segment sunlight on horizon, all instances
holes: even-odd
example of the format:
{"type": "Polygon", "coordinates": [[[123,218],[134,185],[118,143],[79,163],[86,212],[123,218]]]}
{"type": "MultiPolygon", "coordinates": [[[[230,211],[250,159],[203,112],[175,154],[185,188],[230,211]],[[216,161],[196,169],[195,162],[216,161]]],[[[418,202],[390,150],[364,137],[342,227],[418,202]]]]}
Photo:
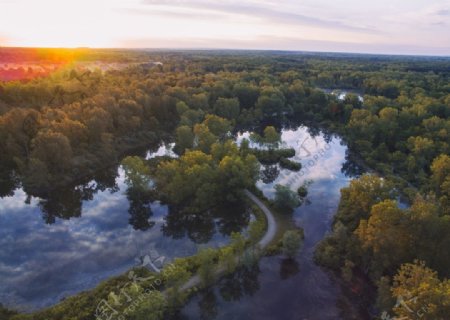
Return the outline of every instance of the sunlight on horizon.
{"type": "Polygon", "coordinates": [[[432,1],[415,0],[407,2],[382,0],[375,4],[363,3],[353,0],[330,1],[320,0],[308,0],[300,2],[291,0],[275,2],[270,0],[258,1],[148,0],[91,0],[67,1],[45,0],[40,1],[22,0],[0,0],[0,46],[62,47],[117,47],[140,48],[202,48],[265,49],[391,53],[450,55],[450,37],[448,32],[450,21],[450,1],[432,1]]]}

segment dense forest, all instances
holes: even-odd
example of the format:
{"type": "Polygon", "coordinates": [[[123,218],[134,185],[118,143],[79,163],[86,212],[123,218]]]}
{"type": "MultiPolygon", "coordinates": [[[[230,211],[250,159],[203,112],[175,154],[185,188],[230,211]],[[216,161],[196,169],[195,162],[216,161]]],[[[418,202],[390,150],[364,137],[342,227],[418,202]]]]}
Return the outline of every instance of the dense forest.
{"type": "MultiPolygon", "coordinates": [[[[303,123],[340,135],[349,146],[351,158],[369,173],[362,175],[341,192],[341,200],[331,234],[316,247],[315,258],[318,263],[339,273],[349,281],[356,272],[366,275],[378,290],[377,310],[390,310],[391,314],[410,319],[446,319],[450,313],[450,158],[450,62],[448,58],[289,53],[181,51],[172,52],[148,51],[97,51],[85,49],[81,54],[67,53],[59,60],[54,52],[27,53],[26,58],[62,64],[54,72],[21,81],[0,82],[0,197],[11,195],[20,185],[30,194],[48,198],[54,188],[69,184],[119,161],[127,151],[163,140],[175,142],[175,151],[181,158],[161,162],[156,168],[149,168],[140,158],[126,158],[124,165],[128,171],[131,197],[144,197],[142,173],[152,176],[162,197],[174,206],[185,210],[181,214],[204,210],[224,201],[236,201],[243,189],[252,187],[258,178],[258,163],[279,163],[295,170],[299,168],[289,160],[289,150],[275,151],[281,128],[303,123]],[[257,152],[244,143],[239,148],[231,139],[237,132],[245,128],[258,132],[251,139],[267,145],[271,152],[257,152]],[[94,67],[97,60],[130,64],[127,68],[102,70],[94,67]],[[411,311],[400,307],[394,298],[409,293],[418,298],[409,304],[411,311]],[[327,93],[332,89],[350,89],[363,95],[348,94],[343,98],[327,93]],[[93,69],[79,63],[87,61],[95,64],[93,69]]],[[[17,62],[24,53],[11,51],[6,56],[8,62],[17,62]]]]}

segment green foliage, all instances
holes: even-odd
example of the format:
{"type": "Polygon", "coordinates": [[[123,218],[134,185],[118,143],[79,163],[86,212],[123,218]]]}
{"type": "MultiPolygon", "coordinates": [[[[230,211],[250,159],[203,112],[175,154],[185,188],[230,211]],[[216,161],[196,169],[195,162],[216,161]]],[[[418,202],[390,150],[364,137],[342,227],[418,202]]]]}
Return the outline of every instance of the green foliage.
{"type": "Polygon", "coordinates": [[[126,157],[122,162],[122,166],[125,172],[125,181],[129,188],[134,188],[138,190],[148,190],[151,179],[150,178],[150,170],[149,168],[142,158],[135,156],[131,157],[126,157]]]}
{"type": "Polygon", "coordinates": [[[210,285],[213,282],[215,274],[216,266],[217,252],[211,248],[207,248],[199,251],[197,255],[197,259],[199,266],[198,271],[198,275],[199,275],[203,285],[206,286],[210,285]]]}
{"type": "Polygon", "coordinates": [[[139,300],[142,296],[142,301],[138,300],[136,308],[128,313],[127,316],[129,319],[138,320],[159,320],[164,319],[164,315],[166,310],[167,304],[166,300],[162,293],[158,291],[150,291],[144,292],[140,291],[141,297],[134,298],[139,300]]]}
{"type": "Polygon", "coordinates": [[[179,154],[183,154],[184,153],[186,149],[190,149],[193,147],[194,141],[194,135],[192,130],[191,127],[184,125],[185,126],[181,126],[176,129],[176,149],[179,154]]]}
{"type": "Polygon", "coordinates": [[[17,313],[11,310],[9,310],[3,307],[1,303],[0,305],[0,319],[9,320],[12,316],[17,314],[17,313]]]}
{"type": "Polygon", "coordinates": [[[272,146],[274,146],[276,147],[279,142],[280,144],[281,138],[281,134],[279,134],[273,126],[269,126],[264,129],[264,142],[272,146]]]}
{"type": "Polygon", "coordinates": [[[238,256],[243,254],[245,247],[245,240],[241,233],[233,232],[231,235],[231,244],[230,244],[233,249],[234,253],[238,256]]]}
{"type": "Polygon", "coordinates": [[[275,196],[274,203],[277,208],[290,212],[301,204],[300,200],[295,192],[293,191],[287,186],[279,185],[279,184],[275,186],[275,196]]]}
{"type": "Polygon", "coordinates": [[[256,103],[256,108],[260,110],[263,116],[263,117],[267,118],[278,117],[283,115],[283,113],[289,110],[286,105],[286,100],[284,94],[278,88],[270,87],[265,87],[261,90],[261,94],[258,99],[256,103]]]}
{"type": "Polygon", "coordinates": [[[258,175],[259,169],[256,159],[253,155],[248,155],[244,157],[239,156],[237,147],[230,142],[222,146],[220,145],[213,145],[213,155],[206,154],[200,151],[188,151],[179,159],[163,162],[158,167],[155,178],[158,191],[163,195],[168,198],[171,203],[179,205],[183,205],[189,210],[198,211],[202,211],[214,206],[224,200],[235,201],[240,198],[240,194],[243,189],[253,186],[258,175]]]}
{"type": "Polygon", "coordinates": [[[302,229],[298,230],[290,230],[285,232],[282,239],[282,249],[284,254],[290,258],[291,258],[295,257],[302,245],[302,241],[304,238],[304,233],[302,229]]]}
{"type": "Polygon", "coordinates": [[[220,250],[218,265],[224,267],[227,273],[233,273],[237,266],[237,257],[234,252],[233,247],[229,246],[226,246],[220,250]]]}
{"type": "Polygon", "coordinates": [[[288,159],[285,158],[281,158],[279,162],[281,167],[289,170],[297,172],[300,171],[302,167],[301,163],[292,161],[288,159]]]}
{"type": "Polygon", "coordinates": [[[217,115],[223,118],[230,120],[235,120],[239,117],[240,111],[240,104],[238,99],[236,98],[219,98],[216,102],[214,106],[214,110],[216,114],[217,115]]]}
{"type": "Polygon", "coordinates": [[[307,186],[303,185],[301,186],[297,189],[297,193],[300,198],[303,198],[307,196],[308,192],[307,186]]]}
{"type": "Polygon", "coordinates": [[[211,133],[220,138],[224,138],[232,129],[231,122],[223,118],[219,117],[215,115],[207,115],[203,123],[207,126],[211,133]]]}
{"type": "MultiPolygon", "coordinates": [[[[253,221],[250,225],[248,230],[250,243],[256,244],[261,238],[264,234],[266,230],[267,226],[265,218],[262,213],[257,216],[257,219],[253,221]]],[[[259,208],[254,208],[255,212],[259,210],[259,208]]]]}

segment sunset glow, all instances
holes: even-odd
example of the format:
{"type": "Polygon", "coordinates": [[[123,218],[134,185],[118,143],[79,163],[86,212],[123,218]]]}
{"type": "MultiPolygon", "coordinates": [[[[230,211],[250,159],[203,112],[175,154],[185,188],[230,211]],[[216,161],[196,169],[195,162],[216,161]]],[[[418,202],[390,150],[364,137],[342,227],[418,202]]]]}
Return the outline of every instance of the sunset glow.
{"type": "Polygon", "coordinates": [[[65,47],[120,47],[143,48],[211,48],[269,49],[366,52],[383,53],[434,54],[445,55],[450,54],[450,1],[427,0],[399,1],[382,0],[372,3],[350,0],[331,1],[319,0],[293,1],[252,0],[234,1],[174,0],[89,0],[69,1],[47,0],[38,1],[26,0],[0,0],[0,46],[65,47]]]}

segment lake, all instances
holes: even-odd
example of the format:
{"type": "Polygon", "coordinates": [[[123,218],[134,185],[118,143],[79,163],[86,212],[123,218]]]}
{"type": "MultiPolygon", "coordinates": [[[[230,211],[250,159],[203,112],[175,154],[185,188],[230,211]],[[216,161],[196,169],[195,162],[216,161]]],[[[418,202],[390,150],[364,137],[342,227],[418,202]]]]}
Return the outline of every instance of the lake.
{"type": "MultiPolygon", "coordinates": [[[[15,190],[14,195],[0,198],[0,303],[22,311],[32,311],[55,304],[63,298],[94,287],[103,280],[125,272],[132,267],[140,265],[143,257],[151,252],[156,252],[167,259],[192,255],[202,246],[218,247],[226,244],[232,231],[244,231],[252,217],[251,212],[245,206],[238,208],[220,208],[205,217],[196,217],[178,213],[156,199],[146,201],[136,200],[129,196],[122,167],[118,166],[103,171],[83,183],[58,190],[45,199],[30,197],[21,189],[15,190]]],[[[275,184],[289,185],[293,191],[307,181],[311,181],[306,200],[292,215],[293,223],[305,229],[305,243],[295,260],[289,260],[280,255],[262,258],[255,270],[243,270],[223,279],[212,289],[194,296],[181,312],[180,318],[195,319],[213,316],[218,319],[365,319],[367,315],[366,307],[360,307],[359,296],[363,295],[359,286],[348,288],[335,276],[314,264],[313,259],[314,248],[329,230],[340,199],[340,189],[347,186],[352,178],[362,171],[347,159],[347,148],[340,138],[315,129],[302,126],[282,130],[282,146],[294,148],[297,153],[292,160],[302,162],[302,171],[294,172],[275,166],[262,166],[260,179],[256,185],[269,198],[273,198],[275,184]]],[[[163,145],[140,155],[147,158],[165,155],[175,156],[169,146],[163,145]]],[[[237,135],[237,143],[250,136],[250,132],[237,135]]]]}
{"type": "MultiPolygon", "coordinates": [[[[94,178],[82,184],[56,190],[46,199],[35,198],[27,195],[22,189],[14,190],[14,196],[0,198],[0,304],[23,311],[32,311],[55,304],[63,298],[94,287],[103,280],[125,272],[132,267],[140,265],[143,257],[155,252],[166,258],[166,262],[175,257],[181,257],[195,254],[200,246],[222,246],[227,243],[231,232],[244,230],[251,218],[248,208],[224,208],[212,212],[205,217],[196,217],[171,211],[169,207],[157,201],[145,202],[127,196],[124,172],[120,166],[102,171],[94,178]]],[[[141,155],[147,158],[165,155],[174,155],[168,146],[141,155]]]]}

